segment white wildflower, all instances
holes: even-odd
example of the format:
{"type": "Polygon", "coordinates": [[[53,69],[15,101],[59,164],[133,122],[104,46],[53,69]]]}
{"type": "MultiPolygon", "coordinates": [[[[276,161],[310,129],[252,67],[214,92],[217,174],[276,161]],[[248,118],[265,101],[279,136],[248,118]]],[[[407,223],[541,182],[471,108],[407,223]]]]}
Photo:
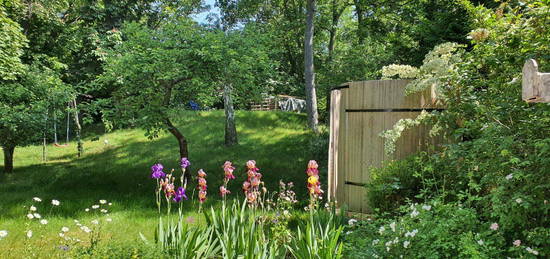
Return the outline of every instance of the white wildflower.
{"type": "Polygon", "coordinates": [[[86,208],[85,211],[88,212],[91,210],[88,208],[86,208]]]}
{"type": "Polygon", "coordinates": [[[63,233],[59,233],[60,238],[61,237],[64,237],[66,235],[63,233]]]}
{"type": "Polygon", "coordinates": [[[28,230],[26,234],[28,238],[32,238],[33,234],[32,230],[28,230]]]}
{"type": "Polygon", "coordinates": [[[41,217],[41,215],[37,213],[34,213],[33,216],[38,219],[42,218],[41,217]]]}
{"type": "Polygon", "coordinates": [[[519,204],[523,201],[522,200],[521,198],[518,198],[514,201],[517,201],[515,202],[519,204]]]}
{"type": "Polygon", "coordinates": [[[513,174],[509,174],[505,177],[506,179],[507,180],[511,180],[513,178],[513,174]]]}
{"type": "Polygon", "coordinates": [[[97,205],[94,205],[93,204],[92,209],[97,209],[101,206],[97,205]]]}
{"type": "Polygon", "coordinates": [[[32,219],[34,219],[34,215],[29,213],[28,215],[27,213],[27,218],[32,219]]]}
{"type": "Polygon", "coordinates": [[[40,224],[44,225],[48,224],[48,220],[44,219],[42,219],[41,221],[40,219],[40,224]]]}
{"type": "Polygon", "coordinates": [[[68,232],[69,230],[69,228],[67,227],[62,227],[61,230],[63,232],[68,232]]]}
{"type": "Polygon", "coordinates": [[[91,229],[86,226],[81,226],[80,229],[85,232],[88,233],[92,232],[91,231],[91,229]]]}
{"type": "Polygon", "coordinates": [[[423,205],[422,208],[423,209],[427,211],[430,211],[431,210],[431,206],[429,205],[423,205]]]}
{"type": "Polygon", "coordinates": [[[404,241],[403,243],[403,247],[406,248],[408,248],[409,244],[410,246],[410,241],[404,241]]]}
{"type": "Polygon", "coordinates": [[[356,222],[357,224],[357,220],[352,218],[352,220],[351,218],[348,222],[348,225],[353,226],[356,222]]]}
{"type": "Polygon", "coordinates": [[[105,209],[101,209],[102,214],[103,213],[106,213],[109,212],[105,209]]]}
{"type": "Polygon", "coordinates": [[[112,206],[112,203],[108,203],[108,206],[112,206]]]}
{"type": "Polygon", "coordinates": [[[41,202],[43,200],[39,199],[41,198],[35,197],[32,199],[37,202],[41,202]]]}
{"type": "Polygon", "coordinates": [[[4,238],[8,235],[8,231],[6,230],[0,230],[0,239],[3,238],[4,238]]]}
{"type": "Polygon", "coordinates": [[[97,225],[99,224],[99,221],[97,220],[92,220],[91,223],[97,225]]]}
{"type": "Polygon", "coordinates": [[[31,206],[30,209],[30,211],[37,211],[37,208],[35,206],[31,206]]]}
{"type": "Polygon", "coordinates": [[[484,243],[484,241],[480,239],[481,240],[479,240],[476,242],[480,245],[483,245],[484,243]]]}
{"type": "Polygon", "coordinates": [[[396,227],[396,223],[394,222],[393,221],[390,225],[390,227],[393,233],[394,231],[395,233],[396,227]]]}
{"type": "Polygon", "coordinates": [[[61,205],[59,204],[61,203],[57,200],[53,200],[51,201],[52,205],[57,206],[61,205]]]}
{"type": "Polygon", "coordinates": [[[413,218],[419,215],[419,213],[416,209],[416,207],[411,213],[411,218],[413,218]]]}
{"type": "Polygon", "coordinates": [[[348,235],[353,233],[353,231],[348,231],[344,234],[348,235]]]}
{"type": "Polygon", "coordinates": [[[539,253],[539,252],[529,247],[526,248],[527,252],[528,252],[534,255],[538,255],[539,253]]]}
{"type": "Polygon", "coordinates": [[[379,239],[376,239],[372,241],[372,244],[373,246],[379,243],[379,239]]]}
{"type": "Polygon", "coordinates": [[[108,222],[112,222],[112,218],[107,218],[106,221],[108,222]]]}
{"type": "Polygon", "coordinates": [[[385,230],[386,229],[382,226],[380,227],[378,232],[380,233],[378,234],[383,234],[385,230]]]}
{"type": "Polygon", "coordinates": [[[108,202],[105,200],[100,200],[100,202],[99,200],[100,204],[105,204],[108,202]]]}
{"type": "Polygon", "coordinates": [[[490,227],[490,229],[495,231],[498,230],[499,226],[498,223],[492,223],[490,227]]]}

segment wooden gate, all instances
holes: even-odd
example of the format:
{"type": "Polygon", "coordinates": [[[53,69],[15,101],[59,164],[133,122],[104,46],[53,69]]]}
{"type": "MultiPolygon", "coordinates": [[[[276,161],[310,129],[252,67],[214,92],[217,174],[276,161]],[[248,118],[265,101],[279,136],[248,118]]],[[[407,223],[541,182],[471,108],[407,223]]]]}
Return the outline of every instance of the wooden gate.
{"type": "Polygon", "coordinates": [[[411,81],[405,80],[371,80],[373,81],[350,82],[331,90],[330,125],[329,167],[329,175],[328,198],[332,201],[337,201],[340,206],[346,204],[349,210],[353,212],[369,213],[369,208],[366,198],[366,190],[364,185],[369,182],[370,175],[369,168],[381,166],[384,161],[403,158],[413,153],[424,149],[430,144],[434,144],[438,141],[428,137],[429,130],[428,126],[420,126],[405,131],[397,142],[395,152],[391,155],[387,155],[384,151],[384,139],[378,135],[383,131],[391,128],[399,119],[408,118],[415,118],[424,110],[430,111],[441,108],[436,105],[433,90],[429,89],[423,92],[405,96],[405,85],[411,81]]]}

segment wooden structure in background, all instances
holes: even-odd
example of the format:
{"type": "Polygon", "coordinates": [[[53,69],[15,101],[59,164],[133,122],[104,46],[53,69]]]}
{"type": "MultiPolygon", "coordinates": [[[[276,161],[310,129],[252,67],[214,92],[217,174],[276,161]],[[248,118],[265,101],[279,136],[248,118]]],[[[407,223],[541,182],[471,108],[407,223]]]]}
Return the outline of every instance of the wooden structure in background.
{"type": "Polygon", "coordinates": [[[415,152],[425,149],[429,145],[438,143],[438,139],[429,138],[429,127],[421,126],[404,131],[401,137],[397,142],[395,152],[391,155],[387,155],[384,150],[384,139],[378,135],[384,130],[391,129],[399,119],[408,118],[415,118],[424,110],[429,111],[443,107],[436,105],[434,89],[429,89],[423,92],[407,96],[405,94],[405,87],[409,80],[373,80],[372,81],[350,82],[331,90],[329,165],[329,178],[328,195],[329,200],[338,202],[339,206],[346,204],[351,212],[369,213],[369,208],[366,198],[366,192],[364,185],[369,182],[370,168],[381,166],[384,161],[403,158],[415,152]]]}
{"type": "Polygon", "coordinates": [[[550,73],[542,73],[538,71],[538,64],[534,59],[530,59],[525,62],[523,69],[522,84],[522,99],[525,101],[530,103],[541,102],[550,103],[550,73]]]}
{"type": "Polygon", "coordinates": [[[263,99],[260,103],[253,103],[251,106],[251,110],[256,111],[266,111],[277,110],[279,109],[278,102],[277,98],[273,97],[263,99]]]}

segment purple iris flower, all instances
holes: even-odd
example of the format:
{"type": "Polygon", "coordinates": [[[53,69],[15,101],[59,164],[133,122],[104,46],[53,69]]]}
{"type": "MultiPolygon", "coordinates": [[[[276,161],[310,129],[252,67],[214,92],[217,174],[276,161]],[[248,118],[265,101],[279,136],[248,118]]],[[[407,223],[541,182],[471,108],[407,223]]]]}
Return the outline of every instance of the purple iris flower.
{"type": "Polygon", "coordinates": [[[187,157],[183,157],[182,159],[181,157],[181,161],[180,163],[181,167],[185,169],[185,168],[189,167],[191,163],[190,162],[187,157]]]}
{"type": "Polygon", "coordinates": [[[152,171],[151,177],[155,179],[157,179],[164,178],[166,174],[162,171],[163,169],[163,165],[159,163],[160,164],[156,164],[151,167],[151,173],[152,171]]]}
{"type": "Polygon", "coordinates": [[[175,202],[179,202],[183,199],[187,200],[188,198],[185,193],[185,189],[183,187],[179,187],[177,190],[173,199],[175,202]]]}

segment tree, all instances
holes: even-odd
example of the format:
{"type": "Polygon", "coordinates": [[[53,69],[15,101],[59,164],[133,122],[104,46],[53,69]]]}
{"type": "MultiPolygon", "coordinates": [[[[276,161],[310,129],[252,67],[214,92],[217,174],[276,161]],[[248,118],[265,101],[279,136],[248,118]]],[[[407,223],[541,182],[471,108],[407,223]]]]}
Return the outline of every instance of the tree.
{"type": "Polygon", "coordinates": [[[60,107],[66,104],[70,99],[72,95],[71,89],[61,81],[58,74],[54,71],[48,68],[42,62],[37,62],[25,68],[17,80],[8,82],[0,83],[0,145],[4,152],[4,172],[11,173],[13,169],[14,150],[18,146],[22,146],[30,144],[39,140],[48,129],[45,128],[49,112],[54,111],[56,107],[60,107]]]}
{"type": "Polygon", "coordinates": [[[22,71],[24,67],[20,58],[23,53],[23,49],[26,45],[27,41],[25,37],[21,32],[22,30],[18,23],[9,18],[2,7],[0,5],[0,38],[2,39],[2,43],[0,43],[0,83],[4,80],[11,80],[16,79],[18,74],[22,71]]]}
{"type": "Polygon", "coordinates": [[[314,132],[318,132],[318,120],[317,101],[315,85],[315,76],[313,56],[314,19],[315,14],[316,10],[316,0],[307,0],[307,12],[304,49],[305,81],[306,102],[306,106],[308,117],[308,125],[314,132]]]}

